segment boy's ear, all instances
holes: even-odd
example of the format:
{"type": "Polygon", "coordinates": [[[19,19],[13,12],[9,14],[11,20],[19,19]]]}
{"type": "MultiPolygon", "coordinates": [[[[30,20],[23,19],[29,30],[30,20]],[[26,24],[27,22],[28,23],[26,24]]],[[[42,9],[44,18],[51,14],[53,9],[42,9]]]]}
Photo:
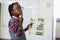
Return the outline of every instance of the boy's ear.
{"type": "Polygon", "coordinates": [[[12,11],[11,14],[13,13],[12,11]]]}
{"type": "Polygon", "coordinates": [[[11,13],[14,14],[13,10],[11,13]]]}

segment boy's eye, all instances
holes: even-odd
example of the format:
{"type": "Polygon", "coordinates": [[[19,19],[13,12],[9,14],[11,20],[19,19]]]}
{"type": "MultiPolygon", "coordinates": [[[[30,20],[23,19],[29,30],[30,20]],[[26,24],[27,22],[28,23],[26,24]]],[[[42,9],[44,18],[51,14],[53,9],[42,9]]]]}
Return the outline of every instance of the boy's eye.
{"type": "Polygon", "coordinates": [[[21,10],[21,8],[19,7],[15,8],[18,10],[21,10]]]}

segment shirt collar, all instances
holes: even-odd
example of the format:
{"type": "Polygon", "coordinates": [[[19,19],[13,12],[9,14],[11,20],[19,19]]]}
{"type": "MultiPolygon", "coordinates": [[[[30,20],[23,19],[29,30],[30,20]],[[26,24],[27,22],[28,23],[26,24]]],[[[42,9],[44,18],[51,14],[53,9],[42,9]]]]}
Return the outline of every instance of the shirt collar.
{"type": "Polygon", "coordinates": [[[17,19],[17,17],[13,16],[12,17],[16,19],[17,19]]]}

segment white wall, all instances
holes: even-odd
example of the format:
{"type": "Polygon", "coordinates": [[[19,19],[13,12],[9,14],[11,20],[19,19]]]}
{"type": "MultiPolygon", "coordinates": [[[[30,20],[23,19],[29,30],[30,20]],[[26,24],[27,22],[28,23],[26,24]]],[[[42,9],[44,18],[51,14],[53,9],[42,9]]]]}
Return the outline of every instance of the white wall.
{"type": "MultiPolygon", "coordinates": [[[[60,18],[60,0],[54,0],[54,13],[55,21],[58,19],[56,18],[60,18]]],[[[55,23],[55,29],[56,33],[55,31],[55,37],[60,38],[60,28],[59,30],[60,26],[60,22],[56,22],[55,23]]]]}
{"type": "Polygon", "coordinates": [[[6,38],[7,39],[7,38],[10,38],[10,36],[9,37],[8,22],[10,18],[9,18],[8,14],[9,15],[7,10],[9,9],[7,7],[8,4],[6,2],[3,2],[1,3],[1,30],[3,30],[1,31],[1,38],[6,38]],[[7,4],[7,5],[6,4],[7,4]]]}
{"type": "MultiPolygon", "coordinates": [[[[1,18],[1,2],[0,4],[0,20],[1,18]]],[[[0,34],[1,32],[1,19],[0,21],[0,34]]],[[[0,36],[1,38],[1,33],[0,36]]]]}
{"type": "MultiPolygon", "coordinates": [[[[24,22],[23,27],[25,28],[26,26],[29,22],[28,18],[29,19],[30,17],[37,18],[38,17],[46,19],[45,20],[44,34],[43,36],[35,35],[29,35],[27,31],[26,34],[25,32],[27,40],[52,40],[52,26],[53,28],[52,23],[53,25],[52,21],[53,17],[52,10],[52,0],[23,0],[21,1],[19,0],[19,3],[22,4],[20,5],[24,7],[23,13],[24,17],[24,22]]],[[[8,39],[6,38],[10,39],[9,31],[8,28],[8,24],[10,17],[8,11],[8,5],[13,2],[15,1],[10,0],[12,1],[5,1],[3,2],[1,8],[2,6],[1,10],[2,8],[1,14],[2,12],[2,20],[1,18],[2,22],[1,20],[2,24],[1,29],[2,30],[1,33],[1,38],[5,38],[8,39]]]]}

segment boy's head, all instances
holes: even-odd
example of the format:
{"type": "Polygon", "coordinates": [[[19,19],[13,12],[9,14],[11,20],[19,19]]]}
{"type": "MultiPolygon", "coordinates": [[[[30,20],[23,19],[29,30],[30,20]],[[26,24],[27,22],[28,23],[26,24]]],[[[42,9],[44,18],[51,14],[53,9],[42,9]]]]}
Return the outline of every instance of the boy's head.
{"type": "Polygon", "coordinates": [[[19,15],[22,15],[22,11],[21,7],[18,2],[17,2],[10,4],[8,8],[10,16],[12,17],[13,16],[19,17],[19,15]]]}

